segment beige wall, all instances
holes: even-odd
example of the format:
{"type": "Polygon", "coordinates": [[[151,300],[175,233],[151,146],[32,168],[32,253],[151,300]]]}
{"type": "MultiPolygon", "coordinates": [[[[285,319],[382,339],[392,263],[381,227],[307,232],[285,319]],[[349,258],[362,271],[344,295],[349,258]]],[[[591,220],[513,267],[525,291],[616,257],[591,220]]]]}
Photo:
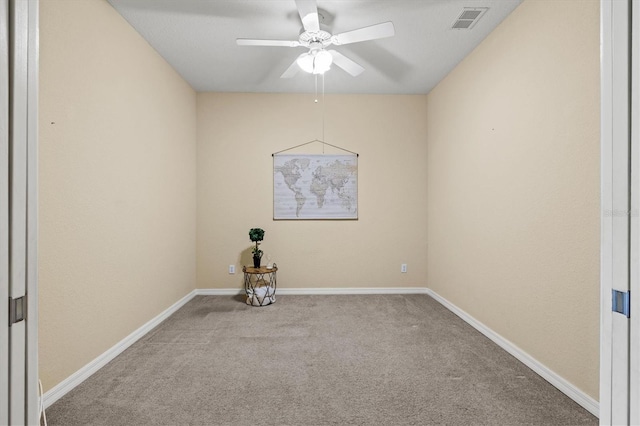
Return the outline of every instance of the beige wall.
{"type": "MultiPolygon", "coordinates": [[[[283,288],[370,287],[424,287],[426,283],[426,123],[426,96],[350,95],[326,95],[325,141],[359,153],[359,219],[355,221],[273,221],[273,178],[272,153],[322,137],[322,101],[315,105],[313,95],[200,93],[198,101],[198,288],[242,288],[241,265],[250,263],[248,230],[254,226],[266,229],[265,239],[261,247],[279,265],[278,286],[283,288]],[[239,273],[228,275],[229,264],[235,264],[239,273]],[[408,263],[408,273],[400,274],[400,263],[408,263]]],[[[322,144],[312,144],[297,152],[322,153],[322,144]]],[[[342,151],[328,148],[325,152],[338,153],[342,151]]]]}
{"type": "Polygon", "coordinates": [[[597,1],[525,1],[468,57],[428,95],[428,286],[597,400],[598,396],[599,294],[599,6],[597,1]]]}
{"type": "Polygon", "coordinates": [[[46,390],[68,377],[195,288],[195,140],[196,97],[194,92],[105,0],[42,0],[40,4],[40,100],[39,203],[40,373],[46,390]]]}

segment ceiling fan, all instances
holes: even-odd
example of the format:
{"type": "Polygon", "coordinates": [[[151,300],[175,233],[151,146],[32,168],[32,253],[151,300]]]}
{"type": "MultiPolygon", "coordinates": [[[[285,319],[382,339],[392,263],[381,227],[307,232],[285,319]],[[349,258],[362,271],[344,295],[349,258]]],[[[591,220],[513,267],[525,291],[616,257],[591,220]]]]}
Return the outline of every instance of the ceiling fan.
{"type": "Polygon", "coordinates": [[[392,22],[386,22],[334,35],[320,28],[320,20],[316,0],[295,0],[296,5],[304,28],[297,41],[279,40],[251,39],[237,38],[236,43],[241,46],[268,46],[291,47],[302,47],[309,48],[308,52],[302,53],[281,76],[281,78],[290,78],[296,75],[299,69],[315,74],[322,74],[328,70],[333,63],[354,77],[365,71],[362,66],[335,50],[325,50],[330,45],[342,45],[394,36],[395,30],[392,22]]]}

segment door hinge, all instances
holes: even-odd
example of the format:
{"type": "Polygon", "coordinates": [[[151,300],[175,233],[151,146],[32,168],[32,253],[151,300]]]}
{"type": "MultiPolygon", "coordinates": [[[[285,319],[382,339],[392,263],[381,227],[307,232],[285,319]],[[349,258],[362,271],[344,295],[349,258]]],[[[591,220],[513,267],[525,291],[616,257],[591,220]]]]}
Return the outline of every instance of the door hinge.
{"type": "Polygon", "coordinates": [[[26,296],[24,296],[14,299],[9,296],[9,326],[16,323],[20,322],[24,320],[26,316],[26,296]]]}
{"type": "Polygon", "coordinates": [[[625,315],[628,318],[630,318],[630,291],[624,291],[612,290],[612,311],[625,315]]]}

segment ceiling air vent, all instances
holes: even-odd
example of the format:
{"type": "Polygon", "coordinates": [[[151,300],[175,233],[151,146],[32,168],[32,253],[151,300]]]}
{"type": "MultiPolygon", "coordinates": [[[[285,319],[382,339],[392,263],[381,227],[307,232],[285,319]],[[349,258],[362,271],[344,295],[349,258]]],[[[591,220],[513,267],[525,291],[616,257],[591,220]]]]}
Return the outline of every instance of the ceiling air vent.
{"type": "Polygon", "coordinates": [[[463,10],[452,26],[452,29],[472,29],[475,25],[488,9],[489,8],[464,8],[463,10]]]}

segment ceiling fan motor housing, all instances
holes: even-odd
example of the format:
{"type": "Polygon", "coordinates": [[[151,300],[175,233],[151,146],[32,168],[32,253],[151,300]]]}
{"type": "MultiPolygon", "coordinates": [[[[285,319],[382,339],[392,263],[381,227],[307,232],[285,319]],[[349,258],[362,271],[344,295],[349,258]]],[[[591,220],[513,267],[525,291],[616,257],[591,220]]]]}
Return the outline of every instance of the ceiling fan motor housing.
{"type": "Polygon", "coordinates": [[[305,31],[300,34],[299,39],[300,44],[304,46],[312,49],[316,48],[315,45],[320,45],[319,49],[330,43],[329,42],[331,38],[331,34],[324,30],[320,30],[316,32],[305,31]]]}

